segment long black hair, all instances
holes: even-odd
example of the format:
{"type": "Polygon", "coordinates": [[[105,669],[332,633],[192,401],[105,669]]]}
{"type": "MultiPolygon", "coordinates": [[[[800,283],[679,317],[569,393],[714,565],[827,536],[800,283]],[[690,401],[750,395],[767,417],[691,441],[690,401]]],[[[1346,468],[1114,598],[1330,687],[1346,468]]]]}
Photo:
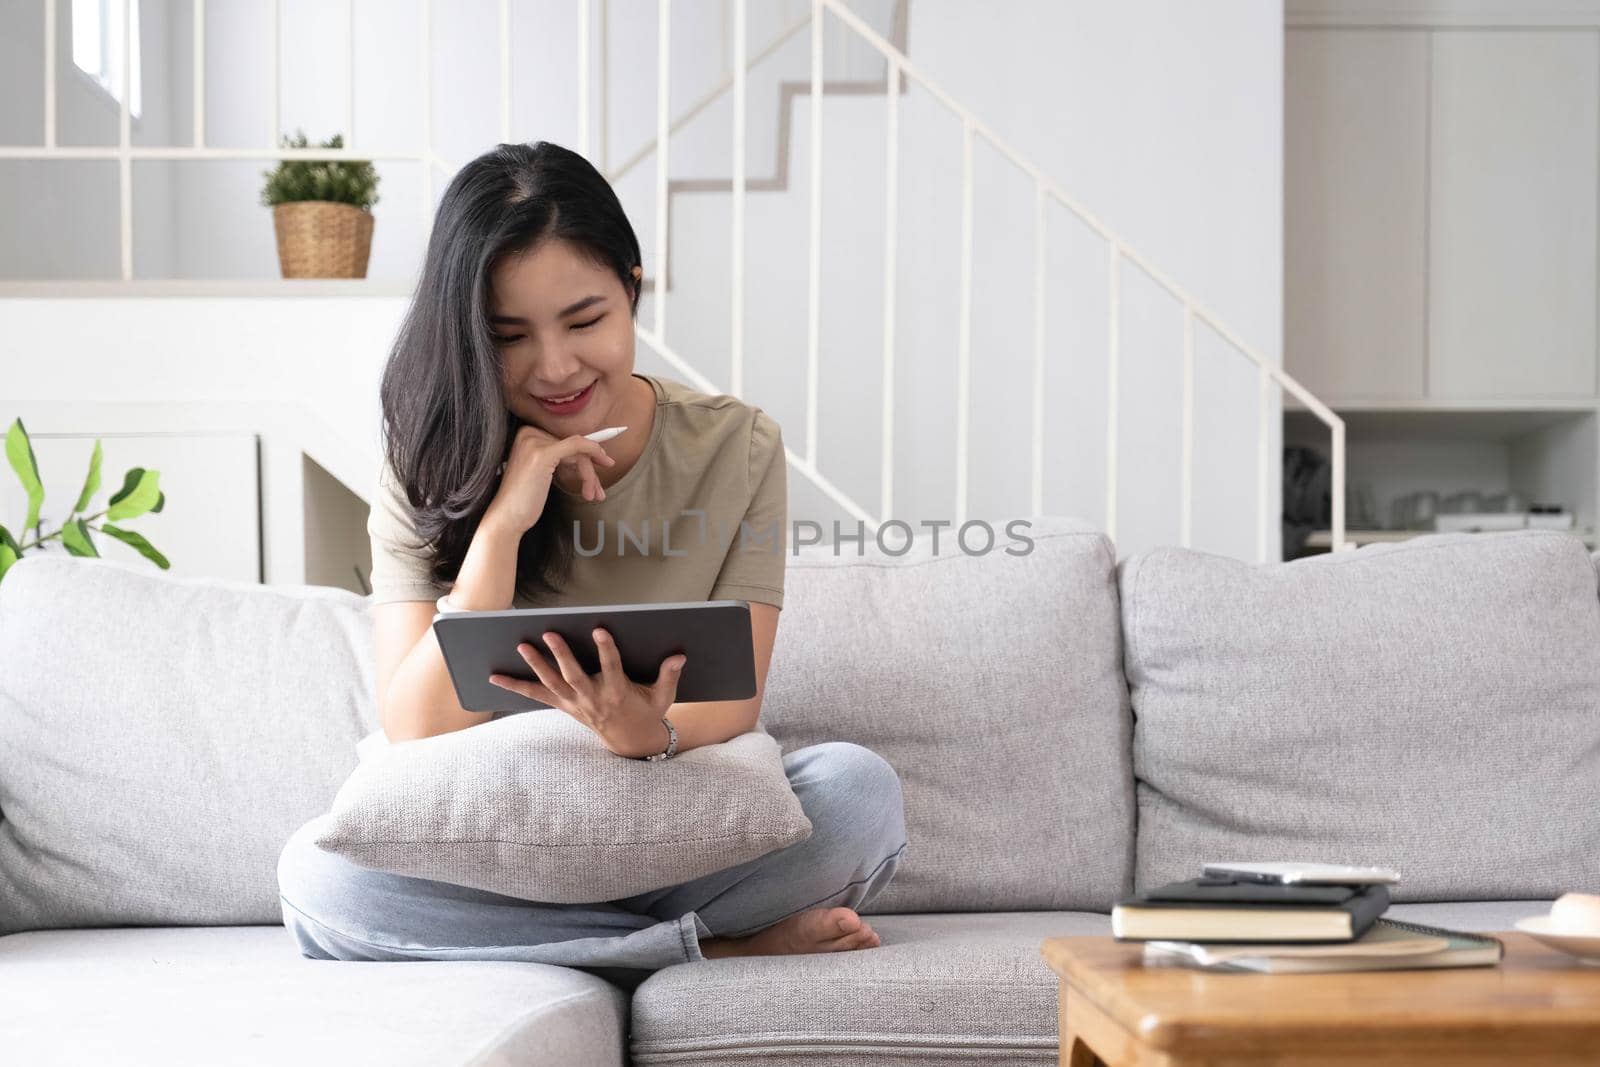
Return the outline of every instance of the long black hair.
{"type": "MultiPolygon", "coordinates": [[[[636,314],[641,285],[631,272],[642,263],[639,242],[610,184],[583,156],[549,142],[501,144],[468,163],[452,178],[437,209],[420,277],[380,381],[385,457],[410,506],[415,529],[430,550],[432,579],[445,584],[455,580],[478,526],[493,499],[520,420],[505,405],[501,353],[491,337],[488,308],[493,267],[501,260],[551,238],[567,241],[619,276],[636,314]]],[[[529,596],[560,590],[567,576],[573,553],[570,513],[553,485],[541,516],[518,544],[516,592],[529,596]]]]}

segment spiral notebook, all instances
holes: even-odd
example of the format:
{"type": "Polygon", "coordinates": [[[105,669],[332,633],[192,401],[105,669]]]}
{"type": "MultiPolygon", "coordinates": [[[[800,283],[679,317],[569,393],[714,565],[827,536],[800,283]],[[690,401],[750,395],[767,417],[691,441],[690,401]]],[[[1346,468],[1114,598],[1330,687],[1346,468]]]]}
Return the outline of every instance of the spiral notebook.
{"type": "Polygon", "coordinates": [[[1281,974],[1440,968],[1495,965],[1504,955],[1504,944],[1493,936],[1445,929],[1379,917],[1368,931],[1353,941],[1335,944],[1227,944],[1174,941],[1150,941],[1145,944],[1145,958],[1148,963],[1181,962],[1211,970],[1281,974]]]}

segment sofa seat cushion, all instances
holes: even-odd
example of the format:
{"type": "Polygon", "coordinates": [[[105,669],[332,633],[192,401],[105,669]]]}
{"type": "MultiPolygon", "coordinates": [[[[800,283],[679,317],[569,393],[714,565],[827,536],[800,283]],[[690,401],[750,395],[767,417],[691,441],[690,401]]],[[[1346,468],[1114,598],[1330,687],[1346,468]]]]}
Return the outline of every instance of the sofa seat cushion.
{"type": "Polygon", "coordinates": [[[1095,912],[1021,912],[876,914],[868,919],[882,939],[879,947],[851,952],[713,959],[667,967],[653,974],[634,991],[631,1050],[634,1064],[759,1062],[767,1067],[855,1064],[866,1054],[896,1063],[1056,1064],[1058,1037],[1058,980],[1041,956],[1041,943],[1050,936],[1109,935],[1109,916],[1095,912]]]}
{"type": "MultiPolygon", "coordinates": [[[[870,922],[883,938],[880,947],[852,952],[708,960],[672,966],[653,973],[633,994],[631,1052],[635,1064],[761,1063],[762,1067],[855,1067],[863,1062],[906,1064],[981,1063],[988,1067],[1057,1064],[1059,983],[1040,953],[1044,939],[1062,936],[1109,936],[1109,916],[1095,912],[1050,912],[872,914],[870,922]]],[[[1550,899],[1397,904],[1386,913],[1389,918],[1472,931],[1504,931],[1520,918],[1549,912],[1550,899]]]]}
{"type": "Polygon", "coordinates": [[[121,1065],[351,1063],[446,1065],[621,1067],[628,998],[619,988],[587,972],[542,964],[490,961],[363,962],[314,960],[301,956],[284,926],[98,928],[26,932],[0,937],[0,1008],[6,1063],[38,1065],[112,1063],[121,1065]]]}

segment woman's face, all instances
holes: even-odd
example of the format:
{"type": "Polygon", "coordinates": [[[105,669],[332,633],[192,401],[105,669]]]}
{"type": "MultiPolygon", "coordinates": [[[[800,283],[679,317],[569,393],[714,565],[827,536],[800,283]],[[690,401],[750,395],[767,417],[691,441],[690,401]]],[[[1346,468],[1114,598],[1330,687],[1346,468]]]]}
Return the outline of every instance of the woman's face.
{"type": "Polygon", "coordinates": [[[521,419],[559,437],[589,433],[609,425],[621,424],[634,366],[634,334],[629,297],[617,275],[564,240],[545,240],[521,254],[504,258],[491,270],[490,322],[502,357],[504,390],[508,409],[521,419]]]}

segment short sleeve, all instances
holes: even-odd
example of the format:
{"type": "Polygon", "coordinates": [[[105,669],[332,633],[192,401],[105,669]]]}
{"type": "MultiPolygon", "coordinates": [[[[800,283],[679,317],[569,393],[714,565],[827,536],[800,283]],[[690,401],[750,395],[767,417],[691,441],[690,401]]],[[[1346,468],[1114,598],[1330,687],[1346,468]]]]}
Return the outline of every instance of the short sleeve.
{"type": "Polygon", "coordinates": [[[371,545],[372,565],[371,574],[372,598],[375,603],[436,600],[450,591],[449,585],[436,582],[430,576],[430,550],[416,531],[409,504],[386,461],[380,470],[367,525],[371,545]]]}
{"type": "Polygon", "coordinates": [[[729,550],[708,599],[736,599],[782,606],[787,555],[787,464],[778,422],[757,408],[752,430],[749,464],[751,495],[738,532],[730,537],[729,550]]]}

